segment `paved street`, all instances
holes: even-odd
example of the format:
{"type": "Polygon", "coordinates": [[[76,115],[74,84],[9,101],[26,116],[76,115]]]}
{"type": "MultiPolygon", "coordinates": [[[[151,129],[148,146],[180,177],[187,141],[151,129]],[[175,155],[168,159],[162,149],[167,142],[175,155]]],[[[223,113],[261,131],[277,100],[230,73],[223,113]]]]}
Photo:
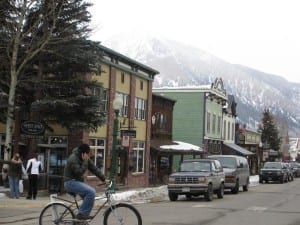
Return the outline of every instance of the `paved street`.
{"type": "MultiPolygon", "coordinates": [[[[0,225],[4,224],[23,225],[34,225],[38,224],[38,218],[40,213],[43,208],[50,200],[49,196],[40,196],[35,200],[27,200],[25,197],[25,193],[23,193],[23,196],[18,199],[11,199],[4,194],[4,192],[8,193],[8,189],[3,189],[3,187],[0,187],[0,225]]],[[[114,195],[116,200],[126,201],[140,203],[160,201],[166,199],[166,186],[160,186],[162,187],[150,188],[140,188],[132,190],[127,190],[119,191],[114,195]]],[[[102,218],[99,218],[90,223],[91,225],[95,224],[99,224],[98,220],[102,221],[102,218]]]]}
{"type": "MultiPolygon", "coordinates": [[[[4,189],[0,186],[0,224],[4,224],[25,225],[33,225],[38,224],[38,220],[39,214],[44,206],[50,201],[49,196],[43,196],[45,197],[38,196],[37,200],[27,200],[23,193],[23,197],[17,199],[11,199],[7,197],[2,192],[8,192],[8,188],[4,189]]],[[[150,188],[141,188],[133,190],[123,191],[118,191],[115,195],[115,199],[117,200],[133,202],[138,204],[142,203],[153,202],[158,202],[168,200],[166,186],[160,186],[162,187],[150,188]]],[[[252,186],[257,184],[258,180],[257,176],[253,176],[250,180],[252,186]]],[[[90,225],[94,224],[100,224],[95,221],[90,225]]],[[[102,221],[101,217],[99,221],[102,221]]]]}
{"type": "Polygon", "coordinates": [[[48,201],[49,201],[49,197],[41,197],[36,200],[28,200],[24,197],[22,197],[18,199],[11,199],[6,197],[2,197],[1,199],[0,197],[0,224],[18,224],[29,225],[38,224],[37,219],[38,215],[38,211],[43,208],[48,201]]]}

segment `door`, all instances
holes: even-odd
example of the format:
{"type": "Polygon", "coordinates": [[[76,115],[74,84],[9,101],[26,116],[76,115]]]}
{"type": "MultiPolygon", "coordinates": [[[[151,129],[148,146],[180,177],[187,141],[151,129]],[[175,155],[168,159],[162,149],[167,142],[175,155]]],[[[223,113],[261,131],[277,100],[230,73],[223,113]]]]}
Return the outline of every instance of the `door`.
{"type": "Polygon", "coordinates": [[[122,184],[123,184],[124,186],[128,171],[128,151],[126,147],[125,149],[119,150],[119,152],[117,156],[117,166],[116,181],[117,183],[122,184]]]}
{"type": "Polygon", "coordinates": [[[48,170],[48,188],[49,192],[62,192],[63,190],[63,179],[64,169],[66,162],[66,149],[64,148],[52,148],[50,150],[48,162],[49,165],[48,170]]]}

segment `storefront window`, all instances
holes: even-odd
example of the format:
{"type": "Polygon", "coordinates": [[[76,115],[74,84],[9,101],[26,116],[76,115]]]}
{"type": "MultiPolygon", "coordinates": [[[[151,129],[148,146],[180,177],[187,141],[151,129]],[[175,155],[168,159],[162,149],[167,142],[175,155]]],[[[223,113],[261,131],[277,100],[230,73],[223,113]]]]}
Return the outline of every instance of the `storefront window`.
{"type": "Polygon", "coordinates": [[[105,141],[106,140],[102,139],[91,138],[90,140],[89,138],[89,143],[91,150],[91,159],[94,163],[101,171],[104,175],[105,173],[105,152],[105,141]]]}
{"type": "Polygon", "coordinates": [[[132,162],[133,168],[133,172],[143,172],[144,170],[144,158],[145,146],[145,142],[139,141],[137,141],[133,143],[134,145],[133,149],[132,162]]]}

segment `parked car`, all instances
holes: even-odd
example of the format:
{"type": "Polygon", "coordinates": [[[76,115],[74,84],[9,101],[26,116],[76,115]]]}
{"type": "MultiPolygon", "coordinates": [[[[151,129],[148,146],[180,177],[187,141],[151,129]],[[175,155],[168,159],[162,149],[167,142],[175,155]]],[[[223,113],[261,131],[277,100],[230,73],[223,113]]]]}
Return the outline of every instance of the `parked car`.
{"type": "Polygon", "coordinates": [[[213,194],[217,194],[218,198],[223,198],[224,194],[224,188],[225,174],[223,168],[221,164],[218,160],[214,159],[193,159],[191,160],[183,160],[181,164],[178,172],[174,173],[169,176],[168,187],[168,193],[170,201],[176,201],[179,195],[184,195],[188,198],[186,199],[190,199],[194,196],[204,195],[205,199],[208,201],[213,201],[213,194]]]}
{"type": "Polygon", "coordinates": [[[290,162],[291,168],[293,172],[295,178],[296,177],[300,177],[300,163],[298,162],[292,161],[294,162],[290,162]]]}
{"type": "Polygon", "coordinates": [[[211,158],[218,159],[220,162],[222,166],[225,173],[225,189],[230,189],[232,193],[236,194],[239,193],[239,188],[242,187],[244,191],[248,191],[250,180],[250,171],[248,162],[246,158],[241,156],[233,155],[212,155],[207,157],[211,158]]]}
{"type": "Polygon", "coordinates": [[[288,174],[287,169],[285,164],[281,162],[265,162],[265,163],[262,169],[260,170],[259,175],[259,183],[263,183],[264,181],[267,183],[270,181],[278,181],[281,183],[287,182],[288,180],[288,174]]]}

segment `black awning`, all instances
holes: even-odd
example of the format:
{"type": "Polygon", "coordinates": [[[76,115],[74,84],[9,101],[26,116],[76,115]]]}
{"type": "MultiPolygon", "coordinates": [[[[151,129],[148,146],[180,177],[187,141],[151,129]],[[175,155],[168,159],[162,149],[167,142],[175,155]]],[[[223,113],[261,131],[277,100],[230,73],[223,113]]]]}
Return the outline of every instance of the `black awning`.
{"type": "Polygon", "coordinates": [[[239,153],[240,154],[241,154],[246,156],[251,155],[255,154],[242,147],[233,143],[223,143],[224,145],[233,150],[239,153]]]}

